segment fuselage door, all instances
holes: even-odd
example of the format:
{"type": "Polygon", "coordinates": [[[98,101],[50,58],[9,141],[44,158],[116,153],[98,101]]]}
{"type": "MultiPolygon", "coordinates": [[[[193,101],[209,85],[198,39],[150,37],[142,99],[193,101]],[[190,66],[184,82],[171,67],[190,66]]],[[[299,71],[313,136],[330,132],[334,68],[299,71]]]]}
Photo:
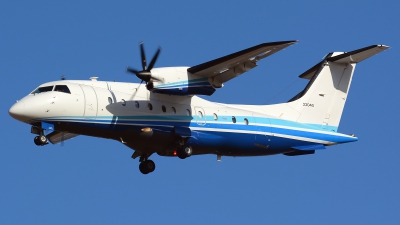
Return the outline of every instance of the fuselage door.
{"type": "Polygon", "coordinates": [[[195,107],[196,117],[197,124],[201,125],[205,125],[206,123],[206,115],[204,109],[199,107],[195,107]]]}
{"type": "Polygon", "coordinates": [[[84,117],[86,119],[96,119],[97,115],[98,102],[96,93],[95,92],[93,88],[93,87],[85,85],[80,85],[84,93],[85,100],[84,117]]]}

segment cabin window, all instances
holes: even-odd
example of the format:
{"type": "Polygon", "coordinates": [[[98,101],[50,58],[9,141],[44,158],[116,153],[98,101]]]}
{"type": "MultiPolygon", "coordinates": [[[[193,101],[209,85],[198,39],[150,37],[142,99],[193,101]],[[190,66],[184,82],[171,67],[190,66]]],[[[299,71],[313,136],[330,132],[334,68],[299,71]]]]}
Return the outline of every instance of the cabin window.
{"type": "Polygon", "coordinates": [[[153,107],[151,103],[148,103],[148,109],[151,110],[153,109],[153,107]]]}
{"type": "Polygon", "coordinates": [[[163,104],[162,106],[162,110],[165,114],[166,110],[166,108],[163,104]]]}
{"type": "Polygon", "coordinates": [[[198,114],[199,118],[203,118],[203,113],[200,111],[198,111],[198,114]]]}
{"type": "Polygon", "coordinates": [[[235,123],[236,123],[236,119],[233,115],[232,117],[232,122],[235,123]]]}
{"type": "Polygon", "coordinates": [[[66,86],[68,85],[56,85],[54,89],[54,91],[66,93],[71,94],[71,93],[68,87],[66,86]]]}
{"type": "Polygon", "coordinates": [[[138,108],[139,108],[140,104],[139,106],[139,102],[135,101],[135,107],[138,108]]]}
{"type": "Polygon", "coordinates": [[[175,107],[171,107],[173,114],[176,114],[176,110],[175,107]]]}
{"type": "Polygon", "coordinates": [[[123,98],[122,100],[122,105],[125,106],[126,106],[126,102],[123,98]]]}
{"type": "Polygon", "coordinates": [[[186,112],[187,116],[191,116],[191,111],[188,109],[186,109],[186,112]]]}
{"type": "Polygon", "coordinates": [[[108,97],[108,100],[109,104],[113,104],[111,103],[113,102],[111,97],[108,97]]]}
{"type": "Polygon", "coordinates": [[[245,117],[244,122],[247,126],[249,123],[248,119],[246,118],[245,117]]]}
{"type": "Polygon", "coordinates": [[[31,94],[39,94],[39,93],[52,91],[54,86],[47,86],[43,87],[39,87],[32,92],[31,94]]]}
{"type": "Polygon", "coordinates": [[[216,113],[213,113],[214,120],[218,120],[218,117],[216,113]]]}

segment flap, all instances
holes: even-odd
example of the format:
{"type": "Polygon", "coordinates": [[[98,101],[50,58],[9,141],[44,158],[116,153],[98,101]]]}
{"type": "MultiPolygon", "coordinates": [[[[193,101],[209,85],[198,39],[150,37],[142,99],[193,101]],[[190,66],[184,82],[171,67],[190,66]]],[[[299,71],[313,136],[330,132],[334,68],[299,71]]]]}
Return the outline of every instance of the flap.
{"type": "Polygon", "coordinates": [[[77,134],[65,132],[60,132],[56,131],[54,132],[53,132],[47,136],[48,140],[53,144],[56,144],[67,140],[75,137],[79,135],[77,134]]]}
{"type": "Polygon", "coordinates": [[[282,41],[280,42],[274,42],[261,44],[226,56],[217,59],[198,65],[188,68],[188,72],[197,76],[217,79],[219,82],[223,83],[257,66],[256,62],[281,50],[297,42],[298,41],[282,41]]]}

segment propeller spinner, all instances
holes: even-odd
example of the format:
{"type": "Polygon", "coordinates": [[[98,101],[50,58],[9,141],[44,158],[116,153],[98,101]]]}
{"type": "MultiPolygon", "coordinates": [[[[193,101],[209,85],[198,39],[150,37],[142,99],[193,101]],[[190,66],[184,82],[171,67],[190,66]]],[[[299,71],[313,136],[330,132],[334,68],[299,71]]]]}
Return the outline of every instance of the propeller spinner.
{"type": "Polygon", "coordinates": [[[150,90],[153,88],[153,80],[160,81],[158,78],[152,76],[151,71],[160,53],[161,49],[161,47],[159,47],[152,59],[150,63],[147,68],[146,58],[144,49],[143,42],[140,43],[140,48],[142,65],[142,69],[141,71],[128,67],[127,68],[127,72],[129,72],[134,74],[143,82],[145,80],[147,89],[150,90]]]}

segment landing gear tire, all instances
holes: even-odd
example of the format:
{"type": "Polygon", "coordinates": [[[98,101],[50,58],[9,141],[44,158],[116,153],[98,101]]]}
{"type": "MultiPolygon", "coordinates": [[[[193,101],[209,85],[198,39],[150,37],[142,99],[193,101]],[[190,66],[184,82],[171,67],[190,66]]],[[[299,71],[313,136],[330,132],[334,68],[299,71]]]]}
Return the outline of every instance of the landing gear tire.
{"type": "Polygon", "coordinates": [[[39,146],[42,146],[47,144],[48,142],[46,136],[42,135],[38,136],[37,135],[34,139],[34,143],[39,146]]]}
{"type": "Polygon", "coordinates": [[[191,146],[185,145],[181,147],[178,150],[177,154],[180,159],[184,159],[191,156],[193,151],[191,146]]]}
{"type": "Polygon", "coordinates": [[[139,165],[139,169],[142,174],[147,174],[153,172],[155,169],[155,163],[151,160],[144,160],[146,161],[142,161],[139,165]]]}

